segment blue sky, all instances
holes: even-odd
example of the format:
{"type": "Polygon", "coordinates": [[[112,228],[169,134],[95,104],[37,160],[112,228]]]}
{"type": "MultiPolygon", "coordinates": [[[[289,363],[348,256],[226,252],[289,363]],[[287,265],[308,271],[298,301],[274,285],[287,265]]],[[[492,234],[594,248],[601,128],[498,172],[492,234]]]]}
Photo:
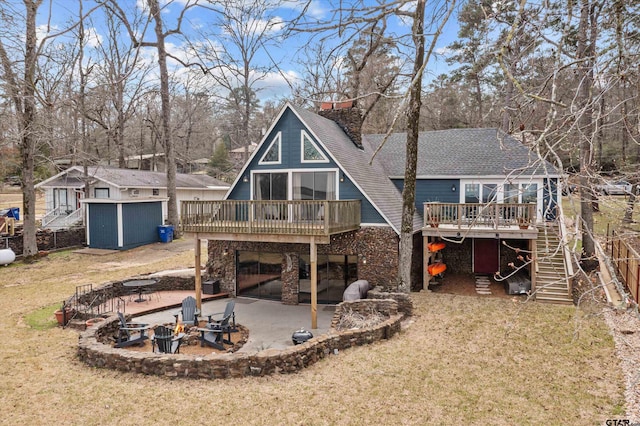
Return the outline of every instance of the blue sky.
{"type": "MultiPolygon", "coordinates": [[[[272,67],[268,73],[261,75],[255,85],[261,89],[260,96],[262,100],[274,97],[285,96],[290,93],[289,84],[295,84],[300,77],[301,69],[296,60],[310,44],[310,35],[302,33],[287,39],[279,37],[285,22],[298,15],[306,1],[291,0],[284,3],[279,7],[269,10],[263,21],[256,21],[257,25],[266,25],[269,18],[273,29],[269,33],[275,37],[271,43],[257,51],[254,64],[272,67]]],[[[182,29],[187,38],[197,47],[204,46],[210,51],[221,48],[219,40],[215,36],[215,26],[216,15],[210,11],[197,7],[189,10],[186,14],[182,29]],[[203,32],[213,33],[204,38],[203,32]]],[[[45,0],[41,8],[38,22],[40,35],[47,33],[47,23],[51,22],[49,34],[63,28],[78,15],[78,6],[75,0],[45,0]],[[48,14],[51,9],[52,16],[49,22],[48,14]]],[[[105,31],[102,15],[99,11],[92,15],[92,22],[87,29],[91,36],[89,45],[86,50],[89,57],[98,43],[104,41],[105,31]]],[[[190,0],[161,0],[163,11],[163,18],[167,27],[174,27],[178,16],[190,0]]],[[[333,6],[326,0],[313,0],[305,12],[305,18],[310,21],[330,19],[333,6]]],[[[173,37],[168,40],[167,48],[169,52],[185,61],[192,62],[196,60],[191,47],[186,44],[184,38],[173,37]]],[[[457,28],[454,15],[450,20],[438,42],[436,52],[446,52],[446,46],[456,38],[457,28]]],[[[430,59],[426,80],[450,70],[442,57],[435,57],[430,59]]],[[[118,3],[131,16],[144,8],[146,0],[123,0],[118,3]]],[[[409,34],[411,25],[393,17],[389,22],[389,30],[397,34],[409,34]]],[[[174,60],[169,62],[178,78],[186,78],[190,73],[174,60]]],[[[154,48],[145,48],[141,56],[147,61],[155,61],[156,57],[154,48]]],[[[91,0],[84,0],[83,7],[85,12],[96,4],[91,0]]],[[[145,39],[154,41],[152,25],[147,29],[148,35],[145,39]]],[[[16,9],[21,10],[21,1],[16,3],[16,9]]],[[[63,37],[56,41],[61,43],[65,41],[63,37]]],[[[224,45],[231,50],[229,44],[224,45]]],[[[158,77],[151,75],[150,79],[158,77]]],[[[258,76],[257,70],[254,76],[258,76]]]]}

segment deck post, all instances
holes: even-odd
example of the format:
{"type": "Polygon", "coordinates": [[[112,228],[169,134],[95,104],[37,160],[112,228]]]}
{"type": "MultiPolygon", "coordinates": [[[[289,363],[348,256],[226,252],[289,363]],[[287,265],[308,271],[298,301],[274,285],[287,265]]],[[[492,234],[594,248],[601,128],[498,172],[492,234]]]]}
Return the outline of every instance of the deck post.
{"type": "Polygon", "coordinates": [[[195,237],[195,261],[194,270],[195,286],[195,290],[196,308],[202,312],[202,308],[201,283],[202,283],[201,276],[201,242],[198,234],[196,232],[195,237]]]}
{"type": "Polygon", "coordinates": [[[317,329],[317,248],[315,238],[311,236],[310,243],[310,261],[311,283],[310,287],[311,295],[311,329],[317,329]]]}

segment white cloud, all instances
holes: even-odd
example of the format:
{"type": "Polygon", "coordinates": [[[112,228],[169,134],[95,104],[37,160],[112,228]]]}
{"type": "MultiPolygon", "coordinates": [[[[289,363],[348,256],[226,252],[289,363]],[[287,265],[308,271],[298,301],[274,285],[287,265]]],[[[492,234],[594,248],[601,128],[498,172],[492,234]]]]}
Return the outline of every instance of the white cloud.
{"type": "Polygon", "coordinates": [[[85,28],[87,41],[87,46],[95,48],[101,44],[103,40],[103,36],[99,34],[96,28],[95,27],[85,28]]]}

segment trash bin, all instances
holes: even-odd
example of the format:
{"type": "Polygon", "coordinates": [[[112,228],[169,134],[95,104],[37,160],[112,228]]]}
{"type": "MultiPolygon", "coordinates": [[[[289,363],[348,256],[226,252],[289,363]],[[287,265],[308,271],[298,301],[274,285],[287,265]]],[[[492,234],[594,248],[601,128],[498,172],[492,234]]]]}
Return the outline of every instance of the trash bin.
{"type": "Polygon", "coordinates": [[[158,228],[158,232],[159,238],[162,243],[167,243],[172,242],[173,238],[173,226],[169,225],[159,225],[158,228]]]}
{"type": "Polygon", "coordinates": [[[216,279],[215,280],[211,279],[207,280],[202,283],[202,293],[204,294],[211,295],[220,293],[220,280],[216,279]]]}
{"type": "Polygon", "coordinates": [[[10,208],[9,217],[14,217],[16,221],[19,221],[20,219],[20,208],[18,207],[12,207],[10,208]]]}
{"type": "Polygon", "coordinates": [[[8,217],[13,218],[17,221],[19,221],[20,213],[19,215],[20,210],[19,207],[11,207],[4,209],[0,210],[0,217],[8,217]]]}

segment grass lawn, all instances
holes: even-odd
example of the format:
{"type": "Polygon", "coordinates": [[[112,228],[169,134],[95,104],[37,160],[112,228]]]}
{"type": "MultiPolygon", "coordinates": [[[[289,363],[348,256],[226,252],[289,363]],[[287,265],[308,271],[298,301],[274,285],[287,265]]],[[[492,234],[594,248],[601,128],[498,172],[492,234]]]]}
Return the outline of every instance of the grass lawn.
{"type": "Polygon", "coordinates": [[[126,252],[94,257],[67,252],[54,253],[32,265],[17,263],[0,268],[0,322],[3,336],[0,352],[0,404],[3,408],[0,424],[127,425],[166,424],[205,424],[221,421],[233,424],[356,424],[485,424],[498,425],[553,424],[573,425],[602,424],[608,418],[624,418],[623,382],[610,333],[601,318],[569,307],[534,303],[523,305],[510,299],[491,299],[430,293],[413,293],[416,309],[411,325],[392,340],[343,351],[297,374],[215,381],[159,378],[90,368],[76,360],[77,332],[50,326],[47,312],[75,291],[75,285],[104,282],[137,274],[193,266],[193,249],[184,252],[158,251],[155,258],[140,248],[126,252]]]}

